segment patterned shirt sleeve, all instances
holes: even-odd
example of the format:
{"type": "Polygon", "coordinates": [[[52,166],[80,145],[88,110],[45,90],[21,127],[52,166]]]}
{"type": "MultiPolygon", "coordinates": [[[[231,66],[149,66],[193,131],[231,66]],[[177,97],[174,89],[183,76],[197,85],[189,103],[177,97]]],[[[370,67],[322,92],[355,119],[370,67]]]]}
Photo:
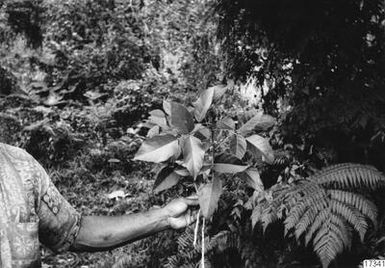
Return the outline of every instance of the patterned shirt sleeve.
{"type": "Polygon", "coordinates": [[[37,212],[39,219],[39,238],[42,243],[55,252],[62,252],[68,250],[73,243],[78,233],[80,226],[80,222],[81,216],[64,198],[53,184],[44,169],[36,162],[37,167],[40,171],[40,186],[38,190],[38,195],[39,195],[37,207],[37,212]]]}

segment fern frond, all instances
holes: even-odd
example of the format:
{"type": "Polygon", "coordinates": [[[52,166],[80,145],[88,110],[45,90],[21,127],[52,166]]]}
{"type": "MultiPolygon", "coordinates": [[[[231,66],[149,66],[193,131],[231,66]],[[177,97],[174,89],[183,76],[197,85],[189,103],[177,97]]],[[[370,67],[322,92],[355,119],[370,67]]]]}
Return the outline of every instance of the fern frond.
{"type": "Polygon", "coordinates": [[[275,220],[286,217],[284,221],[285,235],[293,229],[297,241],[304,236],[305,246],[312,242],[314,250],[321,260],[323,267],[327,267],[334,258],[345,249],[350,248],[353,234],[353,230],[358,233],[361,240],[363,240],[368,228],[369,220],[375,224],[377,220],[377,209],[374,203],[361,194],[352,192],[355,188],[368,192],[379,188],[384,182],[384,176],[373,167],[357,164],[346,163],[333,166],[322,170],[311,177],[298,182],[293,185],[279,185],[271,191],[274,200],[257,205],[259,211],[253,211],[254,221],[258,220],[262,222],[264,229],[275,220]]]}
{"type": "Polygon", "coordinates": [[[263,211],[261,218],[262,225],[263,227],[264,232],[268,226],[269,225],[274,222],[280,219],[278,217],[276,211],[273,211],[268,209],[268,210],[263,211]]]}
{"type": "Polygon", "coordinates": [[[206,253],[213,250],[213,249],[217,249],[219,252],[223,252],[227,249],[233,248],[237,249],[240,248],[240,244],[239,237],[236,233],[231,232],[227,230],[224,230],[213,236],[210,240],[207,247],[206,249],[205,247],[206,253]]]}
{"type": "Polygon", "coordinates": [[[368,227],[367,223],[365,219],[365,216],[358,211],[358,210],[351,206],[345,205],[344,203],[334,200],[332,200],[330,204],[331,209],[333,213],[341,215],[348,223],[350,223],[359,234],[362,242],[363,240],[368,227]]]}
{"type": "MultiPolygon", "coordinates": [[[[296,225],[295,228],[295,235],[297,239],[298,240],[303,233],[312,225],[319,211],[314,209],[308,208],[296,225]]],[[[286,232],[287,228],[285,225],[285,230],[286,232]]]]}
{"type": "Polygon", "coordinates": [[[322,227],[313,240],[313,246],[315,251],[320,258],[322,263],[322,267],[328,267],[330,263],[337,255],[339,253],[343,251],[344,247],[343,241],[340,240],[339,237],[335,231],[339,229],[336,225],[332,224],[329,218],[324,224],[323,229],[322,227]]]}
{"type": "Polygon", "coordinates": [[[295,226],[296,226],[300,219],[308,208],[318,211],[326,207],[327,205],[325,201],[327,197],[326,192],[323,188],[316,184],[315,187],[306,187],[306,189],[311,189],[311,192],[304,191],[303,195],[304,197],[297,201],[295,206],[290,210],[289,215],[284,222],[286,230],[289,230],[295,226]]]}
{"type": "Polygon", "coordinates": [[[347,228],[347,224],[345,220],[340,217],[333,214],[330,217],[330,222],[336,226],[335,230],[334,228],[335,233],[339,236],[340,239],[343,243],[344,244],[344,248],[349,249],[351,245],[352,237],[352,233],[350,229],[351,228],[347,228]]]}
{"type": "Polygon", "coordinates": [[[356,208],[364,215],[368,218],[375,224],[377,220],[377,208],[375,204],[368,199],[361,195],[354,193],[346,191],[339,190],[335,190],[331,189],[332,190],[328,190],[328,194],[329,194],[332,200],[334,200],[347,204],[356,208]]]}
{"type": "Polygon", "coordinates": [[[313,223],[310,228],[305,237],[305,245],[308,245],[311,240],[313,236],[321,227],[328,218],[330,215],[330,211],[327,209],[320,211],[318,214],[315,218],[313,223]]]}
{"type": "Polygon", "coordinates": [[[348,163],[344,163],[331,166],[323,169],[312,176],[311,179],[322,185],[326,187],[337,187],[343,189],[356,189],[360,188],[374,190],[384,186],[385,178],[377,169],[371,166],[359,164],[348,163]]]}

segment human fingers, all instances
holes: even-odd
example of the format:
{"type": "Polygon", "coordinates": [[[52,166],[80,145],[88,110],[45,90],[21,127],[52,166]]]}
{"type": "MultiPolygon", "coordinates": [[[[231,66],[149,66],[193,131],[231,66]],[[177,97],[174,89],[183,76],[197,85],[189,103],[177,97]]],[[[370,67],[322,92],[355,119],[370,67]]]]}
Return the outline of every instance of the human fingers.
{"type": "Polygon", "coordinates": [[[190,206],[194,206],[199,204],[198,196],[196,195],[193,195],[183,198],[183,200],[186,204],[190,206]]]}
{"type": "Polygon", "coordinates": [[[187,226],[188,226],[195,222],[197,219],[198,211],[194,210],[195,211],[191,210],[188,210],[185,214],[186,227],[187,226]]]}

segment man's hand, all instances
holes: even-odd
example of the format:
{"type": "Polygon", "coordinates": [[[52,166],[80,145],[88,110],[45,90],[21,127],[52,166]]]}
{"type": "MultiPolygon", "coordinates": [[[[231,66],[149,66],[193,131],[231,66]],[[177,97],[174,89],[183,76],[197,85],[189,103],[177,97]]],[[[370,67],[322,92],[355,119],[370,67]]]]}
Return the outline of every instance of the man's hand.
{"type": "Polygon", "coordinates": [[[173,229],[180,229],[186,227],[195,221],[197,212],[189,209],[190,206],[194,206],[198,205],[198,196],[190,196],[185,198],[179,198],[172,201],[167,205],[163,208],[168,216],[168,222],[173,229]]]}

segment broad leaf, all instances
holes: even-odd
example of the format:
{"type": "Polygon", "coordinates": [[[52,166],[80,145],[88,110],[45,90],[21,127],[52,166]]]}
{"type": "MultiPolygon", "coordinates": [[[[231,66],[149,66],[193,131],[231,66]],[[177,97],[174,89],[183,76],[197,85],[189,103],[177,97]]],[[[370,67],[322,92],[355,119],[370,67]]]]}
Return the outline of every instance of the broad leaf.
{"type": "Polygon", "coordinates": [[[239,165],[220,163],[215,163],[213,167],[214,171],[218,172],[219,173],[228,173],[232,174],[239,173],[244,171],[249,167],[246,165],[239,165]]]}
{"type": "Polygon", "coordinates": [[[213,167],[214,170],[219,173],[229,173],[233,174],[237,173],[242,172],[248,168],[248,166],[247,165],[243,165],[241,160],[231,154],[223,153],[215,158],[215,163],[213,167]]]}
{"type": "Polygon", "coordinates": [[[260,192],[264,190],[264,188],[258,169],[254,168],[249,168],[244,172],[237,175],[246,182],[248,186],[254,189],[255,191],[260,192]]]}
{"type": "Polygon", "coordinates": [[[186,107],[180,104],[175,102],[171,102],[170,105],[171,106],[170,121],[171,125],[175,127],[180,134],[187,134],[191,132],[194,128],[194,123],[193,118],[191,114],[187,109],[186,107]]]}
{"type": "Polygon", "coordinates": [[[153,124],[157,125],[163,128],[167,128],[168,127],[167,122],[166,116],[164,112],[160,110],[154,110],[150,112],[149,122],[153,124]]]}
{"type": "Polygon", "coordinates": [[[138,160],[159,163],[167,160],[173,156],[178,154],[179,150],[179,146],[178,141],[176,137],[172,135],[167,134],[163,135],[155,136],[151,138],[144,141],[135,156],[133,160],[138,160]]]}
{"type": "Polygon", "coordinates": [[[159,135],[160,131],[160,127],[158,125],[154,125],[156,126],[151,127],[147,133],[147,137],[150,138],[155,137],[153,136],[159,135]]]}
{"type": "Polygon", "coordinates": [[[268,140],[265,138],[258,135],[253,135],[247,138],[246,137],[247,143],[247,149],[257,158],[261,156],[267,163],[272,163],[274,160],[274,155],[273,150],[270,145],[268,140]]]}
{"type": "Polygon", "coordinates": [[[159,172],[155,181],[153,189],[155,193],[158,193],[162,191],[170,188],[178,183],[181,177],[176,173],[175,173],[171,167],[166,166],[162,169],[159,172]]]}
{"type": "Polygon", "coordinates": [[[171,102],[164,100],[163,101],[163,106],[162,104],[163,110],[164,110],[166,114],[171,115],[171,102]]]}
{"type": "Polygon", "coordinates": [[[183,147],[182,147],[184,159],[183,160],[183,164],[194,178],[195,179],[201,169],[203,165],[204,156],[205,152],[203,148],[202,141],[197,138],[191,135],[184,140],[183,147]]]}
{"type": "Polygon", "coordinates": [[[222,85],[216,85],[218,86],[213,86],[212,88],[214,92],[214,94],[213,99],[216,100],[220,99],[226,92],[228,88],[228,86],[222,85]]]}
{"type": "Polygon", "coordinates": [[[243,136],[247,136],[245,135],[249,134],[255,130],[263,131],[266,130],[275,124],[275,119],[269,115],[259,114],[257,114],[248,121],[240,128],[239,127],[238,133],[242,135],[243,136]]]}
{"type": "MultiPolygon", "coordinates": [[[[175,173],[183,177],[185,177],[190,176],[190,172],[185,168],[179,168],[174,170],[175,173]]],[[[205,164],[207,165],[203,165],[198,175],[202,174],[209,175],[211,167],[211,164],[205,164]]]]}
{"type": "Polygon", "coordinates": [[[214,88],[212,87],[201,92],[200,96],[196,102],[194,104],[195,109],[194,110],[194,114],[197,121],[200,122],[205,118],[206,114],[212,103],[213,99],[214,92],[214,88]]]}
{"type": "Polygon", "coordinates": [[[211,133],[210,129],[200,124],[196,124],[193,131],[195,136],[201,140],[207,140],[211,138],[211,133]]]}
{"type": "Polygon", "coordinates": [[[232,154],[227,153],[223,153],[221,154],[216,156],[214,160],[215,163],[221,163],[237,165],[243,165],[243,164],[242,160],[241,160],[232,154]]]}
{"type": "Polygon", "coordinates": [[[210,219],[217,208],[219,199],[222,192],[222,184],[221,180],[217,177],[214,177],[213,181],[200,187],[198,191],[198,197],[201,210],[203,215],[206,219],[210,219]]]}
{"type": "Polygon", "coordinates": [[[247,145],[247,143],[244,137],[240,135],[236,134],[234,134],[231,139],[230,142],[230,152],[236,156],[238,157],[236,158],[242,159],[246,151],[247,145]]]}
{"type": "Polygon", "coordinates": [[[190,175],[189,171],[185,168],[178,168],[177,170],[176,168],[174,172],[179,175],[183,177],[185,177],[190,176],[190,175]]]}
{"type": "Polygon", "coordinates": [[[233,130],[235,129],[235,124],[234,120],[229,117],[226,117],[224,118],[219,121],[218,121],[216,126],[218,129],[233,130]]]}
{"type": "Polygon", "coordinates": [[[204,164],[201,169],[199,173],[200,174],[198,175],[203,174],[207,176],[209,175],[212,167],[212,164],[204,164]]]}

